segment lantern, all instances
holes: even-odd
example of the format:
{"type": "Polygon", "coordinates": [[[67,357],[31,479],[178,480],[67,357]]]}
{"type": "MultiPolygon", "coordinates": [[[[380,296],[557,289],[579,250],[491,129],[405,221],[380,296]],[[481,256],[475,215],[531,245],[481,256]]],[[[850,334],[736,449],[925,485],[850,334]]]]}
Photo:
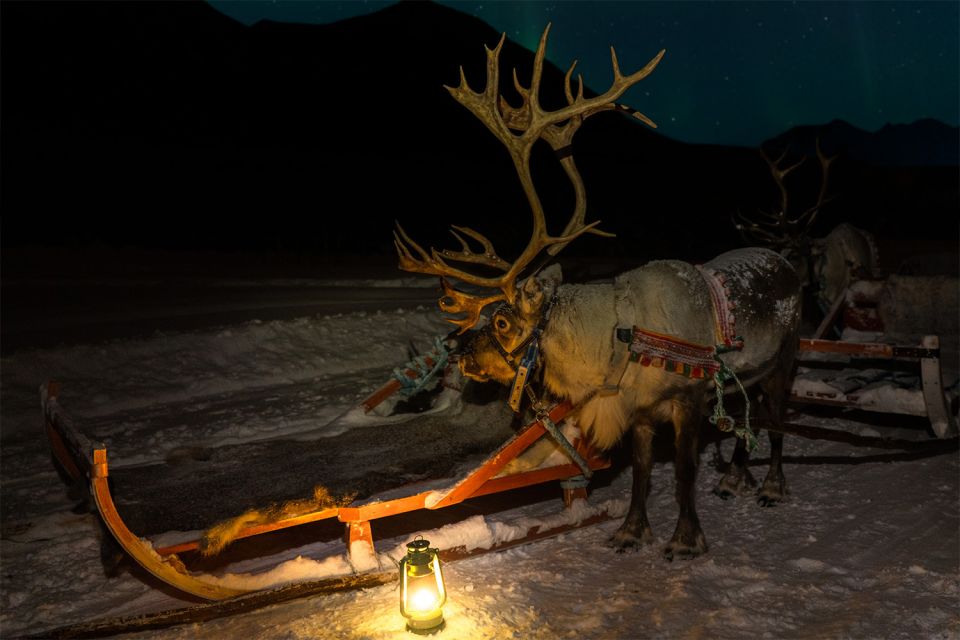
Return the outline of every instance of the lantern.
{"type": "Polygon", "coordinates": [[[443,622],[442,607],[446,600],[446,595],[439,557],[439,549],[429,547],[429,541],[419,536],[407,544],[407,553],[400,563],[400,612],[407,620],[407,628],[416,633],[430,633],[439,629],[443,622]]]}

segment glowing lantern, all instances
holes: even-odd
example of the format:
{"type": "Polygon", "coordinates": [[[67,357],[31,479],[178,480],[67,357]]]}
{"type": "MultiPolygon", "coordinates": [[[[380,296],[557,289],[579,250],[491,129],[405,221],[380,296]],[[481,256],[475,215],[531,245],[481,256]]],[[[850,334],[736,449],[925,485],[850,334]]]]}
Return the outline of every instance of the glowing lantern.
{"type": "Polygon", "coordinates": [[[439,549],[429,547],[429,541],[419,536],[407,544],[407,554],[400,563],[401,584],[400,593],[400,612],[407,620],[408,629],[416,633],[430,633],[438,629],[443,623],[442,607],[447,599],[439,558],[439,549]]]}

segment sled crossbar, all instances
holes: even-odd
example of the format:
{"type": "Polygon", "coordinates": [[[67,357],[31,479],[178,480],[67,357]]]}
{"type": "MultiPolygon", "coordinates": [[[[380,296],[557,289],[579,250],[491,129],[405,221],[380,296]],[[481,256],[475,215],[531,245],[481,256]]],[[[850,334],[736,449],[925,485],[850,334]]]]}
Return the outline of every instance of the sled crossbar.
{"type": "Polygon", "coordinates": [[[800,339],[799,352],[808,352],[831,353],[881,359],[904,358],[939,358],[940,354],[939,346],[932,348],[921,346],[903,346],[880,343],[861,343],[820,339],[800,339]]]}
{"type": "MultiPolygon", "coordinates": [[[[56,400],[61,388],[57,382],[51,382],[41,388],[44,424],[52,452],[57,462],[76,484],[85,483],[105,525],[124,550],[148,572],[182,592],[214,601],[236,598],[250,591],[231,588],[205,581],[189,573],[176,554],[200,549],[200,540],[195,540],[159,547],[131,532],[120,515],[113,500],[108,481],[109,473],[106,445],[86,439],[56,400]]],[[[326,519],[336,518],[345,525],[345,540],[349,549],[355,542],[367,542],[373,550],[371,521],[419,509],[438,509],[458,504],[468,499],[490,494],[578,476],[582,473],[578,466],[571,463],[504,476],[496,476],[504,467],[543,435],[546,431],[540,421],[534,421],[513,436],[470,473],[445,491],[428,491],[409,496],[355,506],[323,509],[274,522],[245,528],[236,537],[243,538],[326,519]]],[[[601,469],[610,466],[607,460],[597,456],[580,441],[576,449],[587,459],[591,469],[601,469]]],[[[569,402],[563,402],[550,412],[550,419],[558,423],[574,409],[569,402]]],[[[564,489],[564,503],[569,505],[573,497],[586,497],[586,489],[564,489]]],[[[566,525],[556,531],[529,531],[531,540],[560,532],[574,525],[566,525]]],[[[591,524],[604,514],[600,514],[576,526],[591,524]]]]}

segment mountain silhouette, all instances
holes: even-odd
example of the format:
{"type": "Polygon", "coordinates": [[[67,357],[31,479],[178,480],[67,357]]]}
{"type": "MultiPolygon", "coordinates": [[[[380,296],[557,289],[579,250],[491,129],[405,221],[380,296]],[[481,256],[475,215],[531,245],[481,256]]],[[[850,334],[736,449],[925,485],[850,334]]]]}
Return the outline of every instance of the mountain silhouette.
{"type": "MultiPolygon", "coordinates": [[[[326,25],[286,24],[264,21],[245,27],[202,2],[97,3],[2,2],[0,80],[2,84],[2,241],[4,246],[117,246],[207,249],[246,249],[333,254],[390,254],[395,219],[422,245],[459,248],[447,231],[451,224],[468,225],[491,237],[503,257],[515,256],[527,242],[530,224],[526,201],[507,153],[486,128],[443,89],[459,82],[459,65],[475,91],[485,86],[485,46],[493,47],[501,35],[477,18],[428,2],[400,2],[375,13],[326,25]]],[[[563,252],[570,255],[607,255],[640,262],[659,257],[708,258],[717,251],[743,245],[729,219],[734,210],[767,207],[778,195],[757,149],[677,143],[620,113],[604,112],[588,119],[574,139],[575,156],[587,187],[588,220],[600,219],[616,240],[585,236],[563,252]]],[[[819,218],[817,235],[843,220],[902,239],[956,235],[957,173],[938,147],[921,165],[884,164],[917,135],[894,126],[865,136],[851,128],[830,184],[837,196],[819,218]]],[[[537,146],[533,159],[534,175],[554,232],[563,227],[572,207],[572,189],[546,145],[537,146]]],[[[501,91],[517,105],[509,71],[516,67],[521,83],[529,82],[533,53],[507,39],[501,55],[501,91]]],[[[547,63],[540,98],[547,109],[563,105],[563,71],[547,63]]],[[[620,60],[624,72],[632,72],[648,60],[620,60]]],[[[796,186],[800,193],[815,193],[811,178],[796,186]]],[[[791,136],[808,140],[808,128],[796,128],[791,136]]],[[[921,124],[937,132],[939,123],[921,124]]]]}
{"type": "Polygon", "coordinates": [[[909,124],[887,124],[875,132],[868,132],[839,119],[825,124],[795,127],[765,142],[764,147],[784,149],[788,147],[809,156],[814,156],[817,137],[831,150],[826,153],[841,152],[866,165],[889,167],[957,166],[960,162],[960,128],[947,125],[935,119],[921,119],[909,124]]]}

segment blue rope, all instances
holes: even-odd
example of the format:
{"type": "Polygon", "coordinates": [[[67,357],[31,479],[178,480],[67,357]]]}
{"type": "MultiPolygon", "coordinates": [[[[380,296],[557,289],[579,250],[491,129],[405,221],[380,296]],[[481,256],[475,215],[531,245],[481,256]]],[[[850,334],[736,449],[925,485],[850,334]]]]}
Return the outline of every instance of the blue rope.
{"type": "Polygon", "coordinates": [[[444,344],[444,336],[437,336],[434,340],[434,348],[430,352],[414,358],[403,367],[393,369],[393,375],[399,382],[401,386],[399,392],[405,397],[410,397],[418,393],[430,384],[447,366],[449,353],[444,344]],[[415,378],[408,377],[406,370],[412,370],[417,374],[415,378]],[[430,357],[434,363],[432,367],[425,360],[430,357]]]}

